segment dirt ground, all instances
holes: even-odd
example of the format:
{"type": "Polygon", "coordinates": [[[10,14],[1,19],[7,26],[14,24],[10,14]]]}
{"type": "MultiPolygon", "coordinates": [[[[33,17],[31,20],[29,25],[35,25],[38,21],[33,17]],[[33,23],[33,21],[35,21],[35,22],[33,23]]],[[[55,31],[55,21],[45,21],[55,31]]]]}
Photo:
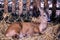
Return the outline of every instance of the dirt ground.
{"type": "Polygon", "coordinates": [[[53,25],[53,23],[48,23],[48,27],[47,28],[44,32],[44,34],[40,35],[35,35],[31,37],[25,37],[21,39],[21,38],[18,39],[9,37],[9,38],[4,35],[5,32],[9,25],[10,24],[7,24],[3,21],[1,21],[0,24],[0,40],[60,40],[60,38],[57,37],[60,35],[59,27],[60,29],[60,24],[53,25]]]}

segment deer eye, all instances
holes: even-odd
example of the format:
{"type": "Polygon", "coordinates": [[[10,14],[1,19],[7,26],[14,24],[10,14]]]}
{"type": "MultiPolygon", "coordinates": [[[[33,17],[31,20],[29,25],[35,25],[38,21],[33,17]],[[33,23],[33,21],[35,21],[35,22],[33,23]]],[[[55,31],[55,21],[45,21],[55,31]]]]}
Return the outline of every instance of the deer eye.
{"type": "Polygon", "coordinates": [[[45,17],[47,15],[42,15],[45,17]]]}

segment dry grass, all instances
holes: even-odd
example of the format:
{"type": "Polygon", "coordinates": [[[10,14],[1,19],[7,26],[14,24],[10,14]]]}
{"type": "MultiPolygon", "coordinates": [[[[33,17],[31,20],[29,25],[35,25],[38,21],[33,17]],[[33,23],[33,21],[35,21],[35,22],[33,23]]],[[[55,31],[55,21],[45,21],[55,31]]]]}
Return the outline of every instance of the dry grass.
{"type": "Polygon", "coordinates": [[[21,39],[18,39],[9,37],[9,38],[4,36],[4,34],[9,25],[10,24],[6,24],[3,20],[1,23],[0,21],[0,40],[56,40],[57,36],[56,37],[57,31],[60,26],[59,24],[55,25],[51,24],[53,23],[49,24],[48,23],[48,28],[45,30],[43,35],[35,35],[31,37],[25,37],[21,39]]]}

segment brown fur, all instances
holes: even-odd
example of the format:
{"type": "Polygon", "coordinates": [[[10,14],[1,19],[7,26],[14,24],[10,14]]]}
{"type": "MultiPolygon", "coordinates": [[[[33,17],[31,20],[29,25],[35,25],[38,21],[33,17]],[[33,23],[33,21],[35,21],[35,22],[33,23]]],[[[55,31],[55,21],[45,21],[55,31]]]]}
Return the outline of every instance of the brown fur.
{"type": "Polygon", "coordinates": [[[23,22],[22,25],[22,31],[20,31],[24,34],[27,34],[25,33],[30,34],[33,32],[32,26],[30,22],[23,22]]]}
{"type": "MultiPolygon", "coordinates": [[[[16,22],[14,23],[13,23],[9,25],[7,31],[6,29],[6,34],[5,35],[12,31],[13,30],[17,33],[19,33],[21,29],[21,24],[20,24],[16,22]]],[[[13,36],[16,34],[12,35],[13,36]]]]}
{"type": "Polygon", "coordinates": [[[35,34],[36,33],[40,33],[38,26],[41,24],[39,23],[32,23],[33,29],[35,34]]]}
{"type": "Polygon", "coordinates": [[[28,35],[26,36],[31,36],[35,33],[39,33],[40,32],[38,26],[40,25],[36,23],[35,25],[35,23],[27,22],[23,22],[22,25],[22,29],[20,33],[22,33],[23,36],[28,35]]]}

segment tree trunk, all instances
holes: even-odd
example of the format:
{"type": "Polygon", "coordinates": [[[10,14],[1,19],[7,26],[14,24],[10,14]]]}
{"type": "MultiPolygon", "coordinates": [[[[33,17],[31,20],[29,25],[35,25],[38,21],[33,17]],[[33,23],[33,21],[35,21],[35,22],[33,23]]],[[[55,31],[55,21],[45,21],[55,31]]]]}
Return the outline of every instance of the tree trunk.
{"type": "Polygon", "coordinates": [[[26,11],[29,11],[30,9],[30,0],[27,0],[26,7],[26,11]]]}
{"type": "Polygon", "coordinates": [[[51,17],[51,21],[54,21],[55,20],[56,12],[56,6],[57,0],[52,0],[52,12],[51,17]]]}
{"type": "Polygon", "coordinates": [[[48,0],[44,0],[44,9],[47,9],[48,7],[48,0]]]}
{"type": "Polygon", "coordinates": [[[41,0],[34,0],[35,5],[39,8],[41,7],[41,0]]]}
{"type": "Polygon", "coordinates": [[[41,7],[41,0],[35,0],[37,6],[40,12],[40,15],[43,15],[44,11],[41,7]]]}
{"type": "Polygon", "coordinates": [[[16,2],[15,0],[12,0],[12,13],[15,13],[15,8],[16,4],[15,6],[16,2]]]}
{"type": "Polygon", "coordinates": [[[4,13],[8,13],[8,0],[4,0],[4,13]]]}
{"type": "Polygon", "coordinates": [[[19,0],[19,15],[21,15],[23,11],[23,0],[19,0]]]}
{"type": "Polygon", "coordinates": [[[41,6],[41,0],[36,0],[37,6],[39,9],[41,6]]]}

